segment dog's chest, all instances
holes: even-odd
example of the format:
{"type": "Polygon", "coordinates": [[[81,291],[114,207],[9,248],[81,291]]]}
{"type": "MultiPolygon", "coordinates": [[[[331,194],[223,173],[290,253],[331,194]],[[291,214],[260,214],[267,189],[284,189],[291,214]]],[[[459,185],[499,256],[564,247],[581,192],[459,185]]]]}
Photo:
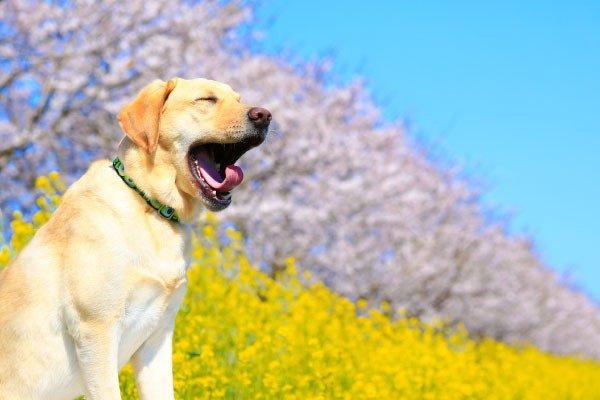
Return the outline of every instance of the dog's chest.
{"type": "Polygon", "coordinates": [[[119,364],[123,365],[150,336],[159,330],[163,329],[170,324],[180,306],[186,287],[186,281],[182,279],[178,286],[172,290],[157,292],[152,286],[142,287],[138,288],[134,294],[130,297],[122,323],[122,330],[119,348],[119,364]]]}
{"type": "Polygon", "coordinates": [[[128,274],[127,279],[131,282],[130,289],[125,302],[125,309],[121,321],[119,352],[119,364],[123,365],[148,338],[158,330],[163,329],[172,322],[181,304],[187,286],[186,273],[189,260],[186,251],[189,246],[184,246],[186,249],[175,257],[161,257],[157,254],[144,262],[143,268],[132,269],[128,274]]]}

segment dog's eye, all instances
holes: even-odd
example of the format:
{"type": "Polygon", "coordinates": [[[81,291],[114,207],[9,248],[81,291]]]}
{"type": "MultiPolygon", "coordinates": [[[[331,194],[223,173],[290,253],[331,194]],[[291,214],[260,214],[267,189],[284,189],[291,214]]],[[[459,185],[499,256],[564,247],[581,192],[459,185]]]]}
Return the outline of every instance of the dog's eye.
{"type": "Polygon", "coordinates": [[[217,102],[217,98],[213,96],[208,96],[206,97],[201,97],[194,100],[196,102],[200,102],[200,101],[213,103],[213,104],[217,102]]]}

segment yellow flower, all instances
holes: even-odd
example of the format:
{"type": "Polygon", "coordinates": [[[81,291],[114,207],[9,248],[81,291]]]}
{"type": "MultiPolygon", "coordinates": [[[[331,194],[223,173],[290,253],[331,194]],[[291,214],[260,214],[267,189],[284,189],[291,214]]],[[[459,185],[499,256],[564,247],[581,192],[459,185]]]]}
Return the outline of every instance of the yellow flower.
{"type": "Polygon", "coordinates": [[[357,302],[357,306],[359,310],[366,310],[368,303],[366,299],[362,298],[360,298],[357,302]]]}
{"type": "MultiPolygon", "coordinates": [[[[440,319],[428,324],[409,316],[404,309],[398,309],[394,320],[391,303],[383,302],[376,309],[370,309],[366,299],[360,299],[355,303],[334,293],[306,272],[298,280],[295,258],[285,259],[286,271],[279,280],[274,280],[249,262],[244,253],[244,242],[241,234],[230,228],[225,231],[228,239],[222,244],[222,231],[214,214],[206,213],[192,239],[194,260],[188,273],[189,287],[177,319],[173,342],[174,387],[177,399],[402,399],[406,398],[433,399],[600,399],[600,365],[594,361],[546,354],[532,347],[518,349],[491,339],[471,340],[464,326],[448,327],[440,319]]],[[[52,173],[37,180],[36,185],[44,194],[30,222],[19,211],[13,214],[8,243],[0,242],[0,268],[22,249],[59,203],[61,190],[59,174],[52,173]]],[[[131,367],[127,365],[119,375],[123,399],[138,399],[131,367]]]]}
{"type": "Polygon", "coordinates": [[[0,250],[0,269],[8,264],[10,260],[11,256],[10,250],[9,250],[8,246],[4,245],[3,245],[0,250]]]}

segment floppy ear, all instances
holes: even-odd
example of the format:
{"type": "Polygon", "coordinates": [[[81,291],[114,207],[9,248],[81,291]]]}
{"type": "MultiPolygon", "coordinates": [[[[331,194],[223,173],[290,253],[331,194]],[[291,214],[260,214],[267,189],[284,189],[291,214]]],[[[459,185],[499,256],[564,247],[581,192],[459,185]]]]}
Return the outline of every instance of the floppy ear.
{"type": "Polygon", "coordinates": [[[168,96],[175,87],[175,80],[171,79],[167,83],[157,79],[142,89],[136,98],[130,103],[124,106],[118,115],[117,118],[121,127],[127,136],[138,146],[150,154],[154,153],[158,144],[159,130],[159,120],[165,102],[168,96]]]}

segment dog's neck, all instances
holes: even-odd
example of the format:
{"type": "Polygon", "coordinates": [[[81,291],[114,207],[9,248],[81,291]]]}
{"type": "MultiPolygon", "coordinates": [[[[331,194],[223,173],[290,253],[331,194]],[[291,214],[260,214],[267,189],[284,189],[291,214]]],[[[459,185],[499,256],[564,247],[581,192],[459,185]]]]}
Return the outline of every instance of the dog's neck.
{"type": "Polygon", "coordinates": [[[182,223],[192,222],[199,214],[202,209],[195,198],[179,189],[176,184],[177,171],[167,152],[159,146],[154,154],[149,154],[138,147],[125,137],[118,146],[117,154],[123,165],[127,174],[135,183],[137,187],[149,196],[175,209],[182,223]]]}

